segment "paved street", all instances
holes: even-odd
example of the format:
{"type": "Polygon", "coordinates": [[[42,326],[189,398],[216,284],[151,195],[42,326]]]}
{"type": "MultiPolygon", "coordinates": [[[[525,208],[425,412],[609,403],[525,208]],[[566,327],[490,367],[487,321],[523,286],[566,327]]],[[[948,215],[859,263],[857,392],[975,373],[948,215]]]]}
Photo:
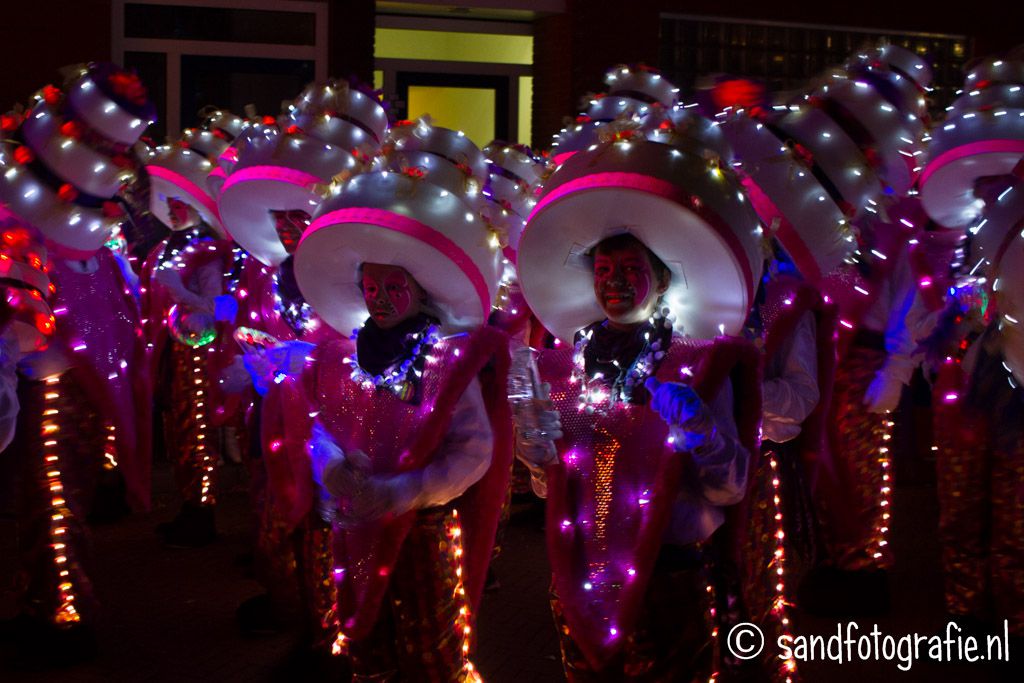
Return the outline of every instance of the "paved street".
{"type": "MultiPolygon", "coordinates": [[[[246,641],[237,634],[233,614],[236,605],[261,590],[237,559],[246,552],[251,523],[247,513],[245,471],[237,465],[225,468],[223,503],[219,523],[224,538],[213,546],[192,551],[163,548],[152,531],[155,524],[171,517],[174,509],[168,467],[157,466],[155,511],[94,530],[97,592],[105,610],[99,630],[103,648],[98,660],[59,672],[15,670],[7,663],[0,666],[0,682],[65,681],[71,683],[297,680],[279,669],[293,646],[287,635],[246,641]]],[[[548,578],[540,516],[526,505],[519,504],[506,534],[503,552],[495,565],[502,588],[486,596],[479,620],[480,651],[476,663],[488,680],[497,683],[530,683],[562,680],[555,636],[546,599],[548,578]]],[[[936,633],[943,624],[940,577],[937,572],[936,503],[926,474],[896,490],[893,542],[899,563],[891,578],[894,607],[891,615],[877,622],[884,633],[936,633]]],[[[944,665],[917,663],[909,673],[900,672],[892,662],[803,666],[803,680],[860,683],[867,681],[1013,681],[1007,672],[992,672],[982,665],[944,665]]],[[[12,615],[11,571],[13,556],[13,523],[5,518],[0,528],[0,618],[12,615]]],[[[835,634],[836,621],[795,616],[794,633],[835,634]]],[[[7,661],[13,653],[9,645],[1,645],[0,654],[7,661]]]]}

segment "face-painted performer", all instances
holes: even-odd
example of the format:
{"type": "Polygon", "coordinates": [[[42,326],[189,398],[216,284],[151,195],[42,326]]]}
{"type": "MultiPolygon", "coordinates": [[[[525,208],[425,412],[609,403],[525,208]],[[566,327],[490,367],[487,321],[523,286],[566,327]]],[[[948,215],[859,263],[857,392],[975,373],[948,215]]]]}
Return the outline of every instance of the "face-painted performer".
{"type": "Polygon", "coordinates": [[[109,519],[149,505],[149,398],[140,379],[143,352],[138,334],[138,307],[118,261],[105,244],[116,228],[111,207],[132,171],[122,163],[155,114],[138,77],[109,64],[91,64],[70,69],[63,89],[48,85],[35,95],[27,111],[8,120],[15,122],[1,153],[0,198],[18,226],[33,230],[49,256],[49,276],[53,286],[54,336],[46,350],[24,358],[19,367],[21,412],[15,441],[9,451],[19,456],[23,542],[20,555],[27,580],[23,608],[37,627],[23,629],[27,651],[37,645],[67,661],[88,655],[94,646],[90,625],[95,613],[88,576],[81,557],[86,517],[109,519]]]}
{"type": "MultiPolygon", "coordinates": [[[[743,499],[760,416],[757,352],[749,342],[721,335],[741,329],[761,265],[757,216],[738,197],[735,177],[694,149],[706,149],[698,140],[678,136],[689,144],[664,144],[629,136],[574,154],[547,181],[519,245],[518,270],[525,298],[542,323],[562,341],[561,347],[539,351],[535,370],[530,368],[530,350],[518,354],[511,370],[509,395],[517,415],[517,453],[532,469],[535,490],[547,498],[547,536],[553,575],[552,605],[562,642],[563,662],[569,680],[687,680],[711,669],[710,605],[702,570],[705,544],[726,519],[726,510],[743,499]]],[[[743,528],[729,531],[740,539],[743,528]]]]}
{"type": "MultiPolygon", "coordinates": [[[[216,537],[214,514],[217,499],[218,463],[222,457],[237,460],[244,446],[242,397],[225,393],[217,380],[238,349],[232,337],[236,305],[232,295],[239,281],[246,254],[226,236],[207,181],[217,156],[229,145],[220,127],[205,130],[189,129],[174,144],[154,150],[147,162],[152,212],[172,233],[149,253],[140,277],[146,346],[149,357],[149,382],[156,397],[168,397],[163,405],[163,442],[171,460],[183,506],[173,521],[159,525],[158,531],[170,545],[199,546],[210,542],[216,537]]],[[[248,122],[222,115],[204,123],[208,126],[230,119],[233,130],[241,130],[248,122]]]]}
{"type": "Polygon", "coordinates": [[[335,601],[331,575],[330,525],[321,519],[306,447],[313,421],[303,399],[301,384],[288,374],[300,369],[312,346],[340,336],[313,311],[296,283],[294,255],[301,237],[330,186],[361,172],[367,160],[376,155],[388,127],[385,111],[377,98],[340,81],[307,87],[283,115],[280,125],[260,125],[240,145],[218,201],[222,219],[229,233],[253,256],[246,264],[237,294],[240,309],[237,334],[247,352],[237,358],[225,377],[226,385],[254,385],[259,396],[253,415],[262,453],[259,472],[254,472],[254,499],[258,504],[257,573],[268,592],[245,601],[237,612],[243,630],[281,622],[283,611],[296,602],[301,602],[303,641],[316,654],[329,653],[334,635],[327,616],[335,601]],[[268,349],[282,342],[277,352],[268,349]]]}
{"type": "Polygon", "coordinates": [[[419,134],[437,166],[425,172],[380,172],[358,176],[320,209],[295,254],[299,287],[326,322],[339,331],[354,331],[355,346],[339,341],[320,345],[304,375],[311,410],[319,422],[310,447],[335,519],[333,572],[337,587],[335,650],[349,653],[357,677],[398,675],[440,681],[479,679],[471,661],[474,621],[510,469],[511,436],[503,390],[507,356],[505,336],[485,324],[497,288],[499,251],[468,194],[447,180],[467,181],[466,172],[448,159],[467,158],[466,170],[482,166],[479,151],[460,135],[424,125],[419,134]]]}

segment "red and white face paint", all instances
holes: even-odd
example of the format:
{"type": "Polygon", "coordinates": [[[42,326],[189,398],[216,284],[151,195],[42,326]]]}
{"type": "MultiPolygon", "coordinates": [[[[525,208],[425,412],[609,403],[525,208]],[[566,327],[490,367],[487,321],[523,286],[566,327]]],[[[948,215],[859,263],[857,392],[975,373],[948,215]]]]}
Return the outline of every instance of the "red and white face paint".
{"type": "Polygon", "coordinates": [[[271,210],[270,212],[275,222],[275,228],[282,245],[288,254],[293,254],[306,228],[310,225],[311,217],[307,212],[300,210],[271,210]]]}
{"type": "Polygon", "coordinates": [[[420,312],[424,293],[422,289],[412,276],[403,267],[383,264],[364,263],[362,267],[362,288],[368,313],[381,329],[389,329],[415,316],[420,312]]]}
{"type": "Polygon", "coordinates": [[[172,230],[179,230],[190,227],[198,222],[198,216],[194,209],[187,203],[173,197],[168,197],[166,200],[169,211],[169,218],[172,230]]]}
{"type": "Polygon", "coordinates": [[[631,326],[644,322],[653,315],[660,295],[666,291],[667,283],[659,283],[648,253],[642,246],[636,245],[610,251],[598,251],[594,258],[594,292],[600,305],[612,326],[631,326]]]}

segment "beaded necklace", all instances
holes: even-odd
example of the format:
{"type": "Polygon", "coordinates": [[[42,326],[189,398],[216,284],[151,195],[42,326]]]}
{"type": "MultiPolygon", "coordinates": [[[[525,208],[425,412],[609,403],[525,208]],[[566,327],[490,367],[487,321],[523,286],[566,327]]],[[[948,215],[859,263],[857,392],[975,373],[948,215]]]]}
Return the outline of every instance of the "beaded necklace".
{"type": "MultiPolygon", "coordinates": [[[[415,393],[417,380],[422,376],[422,368],[429,352],[441,339],[438,326],[432,322],[428,322],[423,328],[408,335],[407,339],[415,343],[408,355],[395,361],[378,374],[372,374],[361,367],[358,360],[358,354],[354,352],[352,357],[344,359],[352,368],[350,379],[359,384],[365,389],[386,388],[390,390],[403,401],[410,400],[415,393]]],[[[352,338],[358,337],[358,331],[352,338]]]]}
{"type": "MultiPolygon", "coordinates": [[[[579,408],[590,414],[604,414],[618,403],[633,403],[634,391],[643,387],[646,380],[654,374],[667,349],[666,341],[671,339],[672,324],[667,308],[656,311],[637,334],[642,334],[643,346],[628,367],[622,367],[616,359],[611,364],[619,371],[611,382],[599,371],[590,376],[586,371],[586,352],[595,331],[594,325],[582,332],[574,347],[571,383],[580,385],[579,408]]],[[[598,325],[603,328],[607,327],[607,320],[598,325]]]]}

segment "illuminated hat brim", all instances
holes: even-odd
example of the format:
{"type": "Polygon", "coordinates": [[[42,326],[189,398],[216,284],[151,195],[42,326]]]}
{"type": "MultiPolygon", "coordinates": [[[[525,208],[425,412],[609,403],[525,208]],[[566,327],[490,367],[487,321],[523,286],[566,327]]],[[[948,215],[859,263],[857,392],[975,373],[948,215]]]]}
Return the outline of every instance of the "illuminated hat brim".
{"type": "Polygon", "coordinates": [[[664,300],[675,316],[677,329],[693,337],[704,338],[736,333],[742,328],[761,267],[761,227],[753,208],[738,194],[737,185],[710,171],[704,159],[680,153],[666,145],[642,142],[577,153],[552,176],[521,237],[517,258],[520,283],[528,304],[546,328],[563,340],[571,340],[578,330],[605,317],[594,295],[592,262],[587,253],[603,239],[625,232],[636,236],[670,268],[673,278],[664,300]]]}
{"type": "Polygon", "coordinates": [[[460,199],[429,183],[395,173],[373,173],[354,178],[337,197],[327,201],[304,235],[295,254],[295,276],[304,297],[330,327],[347,334],[361,326],[368,316],[360,285],[360,267],[364,262],[403,266],[426,292],[432,308],[440,317],[442,329],[449,333],[475,328],[486,322],[496,292],[501,255],[482,219],[460,199]]]}
{"type": "Polygon", "coordinates": [[[170,208],[166,200],[173,198],[185,203],[195,209],[204,222],[220,234],[224,233],[216,203],[205,188],[205,177],[192,178],[168,166],[152,164],[146,167],[150,182],[151,197],[150,210],[165,226],[172,227],[170,208]],[[197,180],[203,184],[197,184],[197,180]]]}
{"type": "Polygon", "coordinates": [[[254,166],[238,170],[230,174],[224,182],[218,200],[218,205],[226,228],[231,236],[240,246],[265,265],[277,266],[289,256],[278,235],[272,211],[287,211],[300,210],[312,215],[322,201],[322,196],[313,188],[322,181],[319,177],[296,169],[280,166],[254,166]]]}
{"type": "Polygon", "coordinates": [[[974,192],[977,179],[1010,174],[1024,155],[1024,110],[1005,110],[1005,115],[995,116],[995,112],[969,112],[948,122],[934,133],[930,149],[930,160],[922,174],[919,185],[922,203],[931,218],[944,227],[953,228],[965,227],[977,217],[980,203],[974,192]]]}
{"type": "Polygon", "coordinates": [[[856,242],[841,210],[809,169],[795,159],[768,128],[745,116],[737,116],[726,121],[721,127],[736,151],[736,159],[742,161],[743,182],[763,224],[777,228],[775,234],[803,276],[814,283],[840,264],[856,247],[856,242]]]}

